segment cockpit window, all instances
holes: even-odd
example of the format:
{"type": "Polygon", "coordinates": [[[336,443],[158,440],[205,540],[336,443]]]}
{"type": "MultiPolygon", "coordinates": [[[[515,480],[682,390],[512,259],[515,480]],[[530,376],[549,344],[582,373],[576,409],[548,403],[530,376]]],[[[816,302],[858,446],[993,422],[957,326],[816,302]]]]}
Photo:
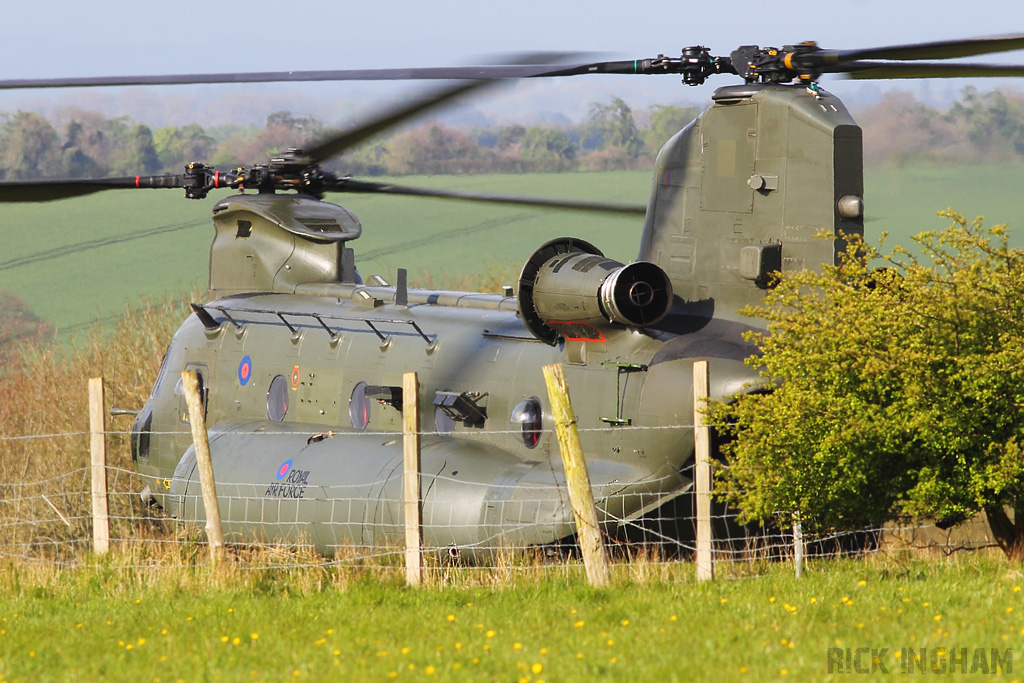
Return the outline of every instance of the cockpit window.
{"type": "Polygon", "coordinates": [[[148,458],[150,453],[151,431],[153,418],[152,409],[148,408],[138,415],[133,423],[130,442],[133,462],[137,462],[139,458],[148,458]]]}
{"type": "Polygon", "coordinates": [[[150,395],[151,398],[156,397],[160,390],[161,385],[166,373],[167,369],[169,353],[169,347],[164,353],[162,358],[157,377],[150,395]]]}
{"type": "MultiPolygon", "coordinates": [[[[184,424],[189,424],[189,414],[185,395],[184,382],[183,378],[179,377],[174,390],[175,395],[178,396],[179,416],[179,421],[184,424]]],[[[204,416],[206,416],[208,399],[208,392],[205,382],[203,370],[191,365],[186,369],[195,371],[197,376],[198,388],[204,416]]]]}

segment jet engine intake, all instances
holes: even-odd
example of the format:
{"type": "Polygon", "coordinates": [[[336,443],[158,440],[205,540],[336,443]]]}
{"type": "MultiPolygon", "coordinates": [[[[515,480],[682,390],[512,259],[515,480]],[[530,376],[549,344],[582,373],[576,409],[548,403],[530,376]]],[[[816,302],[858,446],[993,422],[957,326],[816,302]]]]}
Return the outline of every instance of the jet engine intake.
{"type": "Polygon", "coordinates": [[[626,265],[606,257],[589,243],[571,238],[563,238],[547,243],[536,251],[521,274],[519,285],[519,306],[525,322],[537,337],[553,344],[558,337],[552,323],[585,323],[604,328],[611,324],[642,327],[658,322],[668,313],[674,297],[669,276],[658,266],[649,262],[635,262],[626,265]]]}

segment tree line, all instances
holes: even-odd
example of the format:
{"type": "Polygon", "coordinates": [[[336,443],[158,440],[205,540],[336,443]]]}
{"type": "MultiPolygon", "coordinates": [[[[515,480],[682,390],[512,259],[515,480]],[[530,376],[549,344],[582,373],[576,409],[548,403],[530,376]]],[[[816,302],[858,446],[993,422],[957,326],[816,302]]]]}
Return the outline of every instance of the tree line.
{"type": "Polygon", "coordinates": [[[960,95],[946,111],[940,111],[919,102],[907,92],[890,92],[878,103],[858,113],[857,119],[864,132],[865,163],[869,165],[886,164],[898,165],[921,164],[947,165],[952,164],[994,164],[1021,161],[1024,157],[1024,96],[1018,93],[995,90],[983,93],[970,86],[963,89],[960,95]]]}
{"type": "MultiPolygon", "coordinates": [[[[441,174],[450,173],[602,170],[650,166],[661,144],[698,114],[697,108],[657,104],[643,113],[646,126],[638,125],[632,109],[618,97],[606,103],[592,103],[587,121],[566,126],[512,125],[456,129],[434,121],[372,140],[331,164],[342,172],[365,175],[441,174]]],[[[264,127],[223,126],[205,129],[197,123],[153,129],[128,117],[106,118],[93,112],[74,110],[63,113],[62,121],[52,122],[37,112],[0,113],[0,179],[11,180],[44,177],[96,177],[179,172],[190,161],[204,161],[220,168],[263,162],[290,147],[303,147],[331,133],[322,121],[281,110],[269,116],[264,127]]]]}
{"type": "MultiPolygon", "coordinates": [[[[392,175],[497,172],[539,172],[651,168],[662,144],[699,113],[695,106],[655,105],[636,114],[621,98],[613,97],[607,102],[592,102],[586,121],[563,125],[513,125],[455,128],[433,121],[372,140],[328,166],[333,170],[360,175],[392,175]]],[[[281,110],[269,116],[264,127],[228,126],[205,128],[196,123],[153,129],[128,117],[106,118],[94,112],[69,110],[55,123],[33,112],[0,113],[0,179],[9,180],[43,177],[96,177],[179,172],[190,161],[204,161],[220,168],[260,163],[290,147],[302,147],[329,134],[329,129],[318,119],[281,110]]],[[[947,110],[941,111],[919,102],[907,93],[891,93],[856,115],[864,131],[866,164],[899,164],[1002,163],[1024,159],[1024,96],[997,90],[981,93],[969,86],[947,110]]]]}

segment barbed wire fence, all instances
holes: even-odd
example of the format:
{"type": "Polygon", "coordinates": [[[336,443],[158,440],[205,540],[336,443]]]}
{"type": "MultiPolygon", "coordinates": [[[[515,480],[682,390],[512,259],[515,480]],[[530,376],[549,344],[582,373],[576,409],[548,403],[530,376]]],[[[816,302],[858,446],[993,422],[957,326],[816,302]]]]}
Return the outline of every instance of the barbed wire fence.
{"type": "MultiPolygon", "coordinates": [[[[224,537],[234,550],[232,565],[243,570],[332,566],[406,571],[406,583],[419,585],[423,559],[431,570],[483,570],[501,576],[513,570],[568,571],[582,559],[592,584],[593,554],[578,532],[597,539],[598,553],[631,568],[673,568],[672,577],[685,577],[693,566],[698,580],[713,579],[717,566],[725,577],[752,576],[764,570],[764,563],[793,562],[797,577],[803,572],[803,558],[917,549],[948,554],[995,545],[984,522],[943,531],[930,524],[892,525],[849,532],[803,533],[803,520],[783,519],[764,528],[742,523],[738,509],[712,497],[710,445],[702,410],[694,411],[694,424],[655,427],[614,425],[584,429],[576,426],[559,365],[545,367],[551,400],[567,409],[556,420],[561,456],[490,468],[467,478],[447,466],[447,455],[430,467],[420,466],[419,439],[440,438],[435,431],[420,431],[418,418],[404,423],[402,432],[333,431],[310,435],[282,422],[278,432],[262,426],[241,432],[248,449],[278,469],[274,474],[249,464],[238,449],[220,453],[221,476],[214,486],[201,393],[196,382],[189,383],[189,425],[172,432],[152,431],[147,423],[144,435],[108,428],[102,378],[90,379],[90,431],[0,436],[0,475],[0,508],[0,558],[61,568],[86,567],[113,545],[116,557],[104,559],[106,567],[170,569],[203,565],[206,545],[212,569],[219,565],[224,537]],[[562,438],[571,432],[614,432],[670,429],[693,430],[695,458],[680,471],[646,470],[652,474],[588,477],[579,439],[562,438]],[[153,467],[140,466],[138,471],[108,463],[108,441],[126,465],[130,439],[183,434],[190,430],[193,441],[170,478],[158,478],[153,467]],[[337,459],[324,461],[337,483],[309,481],[310,470],[290,469],[305,448],[335,438],[327,452],[337,459]],[[50,464],[75,461],[81,451],[91,452],[91,465],[29,481],[30,463],[51,458],[50,464]],[[373,470],[351,471],[338,468],[338,456],[373,459],[373,470]],[[582,515],[579,501],[592,495],[593,515],[582,515]],[[20,473],[7,465],[20,459],[25,464],[20,473]]],[[[694,363],[694,406],[702,406],[707,394],[706,365],[694,363]]],[[[403,416],[418,415],[416,373],[407,373],[409,401],[403,416]]],[[[448,437],[443,449],[456,450],[481,440],[448,437]]],[[[487,430],[488,439],[520,430],[487,430]]]]}
{"type": "MultiPolygon", "coordinates": [[[[384,477],[356,486],[338,485],[317,487],[301,500],[266,497],[264,483],[218,481],[218,498],[229,543],[242,569],[306,566],[369,566],[402,568],[404,524],[400,498],[388,497],[389,479],[384,477]]],[[[422,489],[430,504],[425,509],[423,554],[431,567],[467,566],[486,571],[535,570],[557,571],[578,561],[564,479],[555,487],[521,488],[519,498],[504,504],[536,512],[514,524],[483,525],[469,521],[464,513],[466,493],[447,498],[440,492],[480,487],[470,498],[484,500],[488,484],[473,484],[442,474],[423,474],[422,489]],[[561,542],[532,544],[528,538],[566,538],[561,542]]],[[[91,561],[93,531],[91,466],[83,466],[57,476],[31,481],[0,482],[0,557],[65,568],[83,567],[91,561]]],[[[110,541],[118,553],[112,566],[171,568],[203,564],[202,495],[196,486],[179,495],[177,518],[145,502],[140,495],[148,480],[133,470],[107,465],[110,541]]],[[[695,504],[691,486],[666,502],[662,494],[629,493],[628,504],[605,486],[594,491],[600,503],[601,531],[614,563],[623,564],[640,555],[648,565],[688,566],[696,555],[695,504]],[[615,513],[621,509],[648,510],[640,516],[615,513]]],[[[943,530],[928,523],[806,535],[803,540],[810,557],[883,553],[903,548],[948,554],[995,545],[981,522],[972,526],[943,530]]],[[[794,544],[792,531],[739,524],[736,508],[716,500],[711,513],[714,563],[729,575],[756,575],[766,562],[793,562],[794,544]]],[[[62,439],[88,440],[89,432],[0,437],[0,450],[17,440],[42,444],[62,439]]],[[[650,480],[638,487],[658,491],[663,482],[650,480]]],[[[128,432],[107,429],[104,435],[124,439],[128,432]]],[[[693,482],[692,463],[679,474],[693,482]]],[[[333,438],[354,438],[355,434],[337,432],[333,438]]]]}

